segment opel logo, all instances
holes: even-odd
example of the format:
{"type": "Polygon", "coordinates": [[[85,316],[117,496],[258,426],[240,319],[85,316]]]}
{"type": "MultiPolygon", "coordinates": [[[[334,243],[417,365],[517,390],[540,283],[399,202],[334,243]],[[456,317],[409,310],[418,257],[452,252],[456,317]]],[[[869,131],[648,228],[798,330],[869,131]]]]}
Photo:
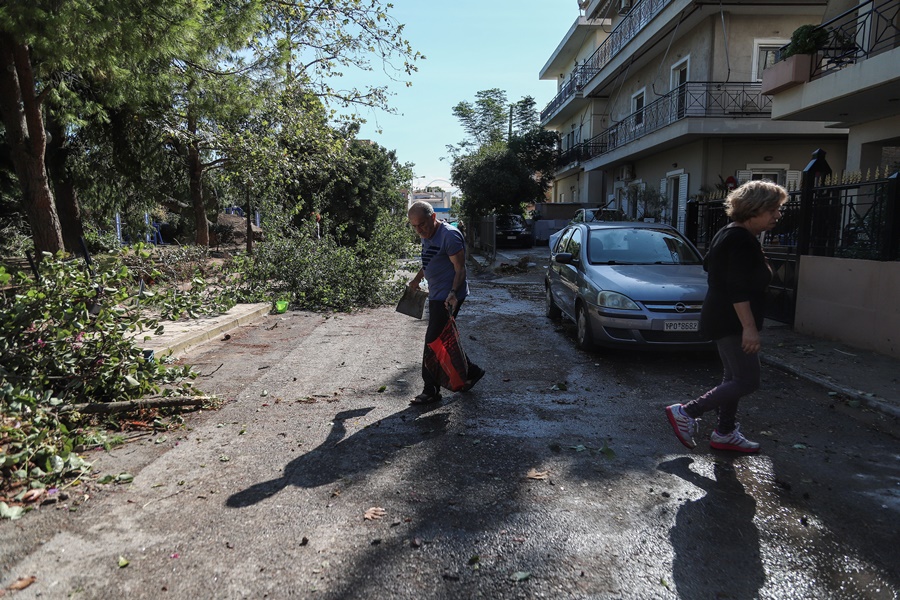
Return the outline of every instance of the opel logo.
{"type": "Polygon", "coordinates": [[[683,303],[682,302],[678,302],[675,306],[675,310],[679,313],[683,313],[687,310],[687,306],[683,303]]]}

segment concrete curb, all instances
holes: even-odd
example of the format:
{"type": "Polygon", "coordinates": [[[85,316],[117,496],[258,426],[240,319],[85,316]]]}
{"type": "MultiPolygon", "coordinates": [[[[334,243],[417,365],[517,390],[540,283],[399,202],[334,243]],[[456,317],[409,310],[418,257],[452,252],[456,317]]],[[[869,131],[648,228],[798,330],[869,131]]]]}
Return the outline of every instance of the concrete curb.
{"type": "Polygon", "coordinates": [[[763,363],[829,389],[834,392],[858,401],[869,408],[900,419],[900,409],[888,403],[876,399],[870,396],[840,385],[827,379],[806,372],[798,368],[780,361],[772,357],[761,355],[760,359],[763,363]]]}
{"type": "Polygon", "coordinates": [[[257,303],[253,304],[239,304],[221,315],[208,319],[198,319],[193,322],[181,323],[162,323],[165,328],[164,334],[155,339],[149,340],[143,344],[143,349],[153,350],[157,358],[179,354],[187,350],[221,335],[235,328],[258,319],[270,313],[272,309],[272,303],[257,303]]]}

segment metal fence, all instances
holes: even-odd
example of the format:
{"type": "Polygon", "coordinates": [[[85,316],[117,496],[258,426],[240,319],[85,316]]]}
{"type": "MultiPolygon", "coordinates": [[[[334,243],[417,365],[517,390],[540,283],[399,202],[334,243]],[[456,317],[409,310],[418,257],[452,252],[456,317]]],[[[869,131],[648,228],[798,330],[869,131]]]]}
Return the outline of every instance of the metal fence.
{"type": "MultiPolygon", "coordinates": [[[[882,177],[877,169],[875,173],[834,176],[825,159],[825,152],[817,150],[808,166],[804,169],[801,188],[790,192],[788,202],[783,206],[781,219],[776,227],[763,235],[762,243],[775,275],[770,294],[767,317],[789,323],[793,321],[800,256],[807,255],[887,261],[900,260],[900,173],[882,177]]],[[[701,250],[706,251],[716,232],[730,221],[725,212],[724,197],[689,202],[686,234],[701,250]]]]}

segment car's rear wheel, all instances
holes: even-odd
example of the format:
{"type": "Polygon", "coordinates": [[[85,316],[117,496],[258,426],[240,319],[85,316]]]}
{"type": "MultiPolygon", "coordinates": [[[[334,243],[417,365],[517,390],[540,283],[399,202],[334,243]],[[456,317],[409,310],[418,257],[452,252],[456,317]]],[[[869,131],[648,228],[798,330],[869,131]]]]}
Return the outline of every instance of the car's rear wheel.
{"type": "Polygon", "coordinates": [[[595,346],[588,314],[584,304],[579,304],[576,309],[576,345],[581,350],[592,350],[595,346]]]}
{"type": "Polygon", "coordinates": [[[556,305],[549,285],[545,286],[545,314],[549,319],[557,320],[562,317],[562,313],[559,307],[556,305]]]}

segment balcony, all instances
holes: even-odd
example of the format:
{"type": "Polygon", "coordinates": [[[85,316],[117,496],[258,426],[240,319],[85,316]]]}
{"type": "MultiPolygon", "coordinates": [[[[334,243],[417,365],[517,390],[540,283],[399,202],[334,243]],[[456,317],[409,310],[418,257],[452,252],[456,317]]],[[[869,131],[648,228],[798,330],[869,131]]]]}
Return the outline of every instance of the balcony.
{"type": "MultiPolygon", "coordinates": [[[[900,69],[896,68],[900,56],[900,0],[868,0],[819,26],[817,30],[825,32],[816,53],[810,56],[811,64],[807,72],[808,82],[769,90],[774,100],[772,118],[776,120],[831,123],[831,127],[845,127],[897,116],[897,100],[900,96],[900,69]]],[[[765,71],[764,76],[782,66],[785,61],[780,61],[765,71]]]]}
{"type": "Polygon", "coordinates": [[[557,94],[541,112],[540,117],[542,124],[572,97],[583,89],[585,85],[637,35],[649,24],[652,19],[674,0],[640,0],[617,25],[610,34],[590,57],[581,65],[576,67],[570,74],[567,81],[557,94]]]}
{"type": "Polygon", "coordinates": [[[614,150],[681,120],[689,118],[771,118],[771,98],[761,94],[761,83],[688,82],[626,117],[620,122],[588,140],[560,154],[557,163],[558,169],[576,162],[583,162],[614,150]]]}
{"type": "MultiPolygon", "coordinates": [[[[810,74],[810,80],[814,80],[858,62],[890,50],[900,46],[900,28],[898,28],[898,14],[900,14],[900,2],[893,0],[879,2],[869,0],[862,3],[821,25],[817,29],[827,32],[826,41],[815,55],[810,74]]],[[[784,46],[779,52],[779,56],[788,47],[784,46]]]]}

